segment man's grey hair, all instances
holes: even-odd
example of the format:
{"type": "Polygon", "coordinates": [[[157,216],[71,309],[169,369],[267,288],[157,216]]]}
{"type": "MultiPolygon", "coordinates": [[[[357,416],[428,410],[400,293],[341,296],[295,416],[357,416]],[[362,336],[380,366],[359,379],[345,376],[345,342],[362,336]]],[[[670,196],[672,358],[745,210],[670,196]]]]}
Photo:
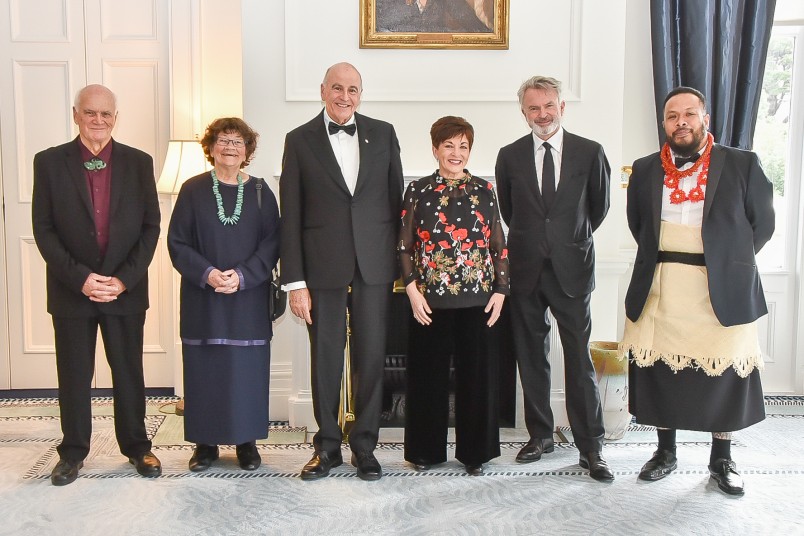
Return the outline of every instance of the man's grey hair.
{"type": "Polygon", "coordinates": [[[74,100],[73,106],[75,110],[79,110],[79,106],[82,98],[87,91],[100,89],[104,90],[111,95],[115,113],[117,110],[117,98],[115,94],[108,88],[102,85],[98,84],[92,84],[83,88],[76,93],[74,100]]]}
{"type": "Polygon", "coordinates": [[[529,89],[552,90],[557,92],[559,103],[561,100],[561,82],[555,78],[537,75],[530,78],[522,83],[517,93],[520,106],[522,108],[525,93],[529,89]]]}

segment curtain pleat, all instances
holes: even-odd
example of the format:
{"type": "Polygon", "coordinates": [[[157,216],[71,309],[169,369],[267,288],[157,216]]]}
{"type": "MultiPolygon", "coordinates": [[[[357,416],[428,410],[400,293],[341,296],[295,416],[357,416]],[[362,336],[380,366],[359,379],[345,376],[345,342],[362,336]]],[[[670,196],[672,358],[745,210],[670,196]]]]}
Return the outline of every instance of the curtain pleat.
{"type": "Polygon", "coordinates": [[[699,90],[707,97],[710,116],[710,128],[717,143],[751,150],[776,0],[651,0],[651,18],[654,89],[660,145],[666,137],[662,126],[664,97],[672,89],[679,86],[689,86],[699,90]]]}

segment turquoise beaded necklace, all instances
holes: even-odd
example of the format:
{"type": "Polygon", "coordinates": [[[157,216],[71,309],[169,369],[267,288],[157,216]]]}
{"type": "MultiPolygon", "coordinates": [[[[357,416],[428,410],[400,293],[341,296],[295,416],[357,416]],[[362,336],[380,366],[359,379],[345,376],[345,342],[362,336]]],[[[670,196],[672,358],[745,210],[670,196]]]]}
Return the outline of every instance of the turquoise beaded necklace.
{"type": "Polygon", "coordinates": [[[242,176],[238,172],[237,179],[238,188],[237,192],[236,205],[231,216],[227,217],[225,214],[221,195],[219,189],[219,180],[214,169],[211,172],[213,183],[213,192],[216,199],[218,219],[225,225],[234,225],[238,223],[242,209],[244,188],[242,176]]]}

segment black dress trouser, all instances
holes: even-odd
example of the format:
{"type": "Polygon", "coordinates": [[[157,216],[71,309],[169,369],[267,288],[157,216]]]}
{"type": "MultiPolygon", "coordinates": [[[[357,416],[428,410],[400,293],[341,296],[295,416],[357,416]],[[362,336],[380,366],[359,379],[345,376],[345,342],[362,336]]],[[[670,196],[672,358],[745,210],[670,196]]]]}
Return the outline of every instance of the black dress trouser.
{"type": "Polygon", "coordinates": [[[456,459],[467,465],[479,465],[500,455],[499,441],[498,348],[497,325],[490,328],[486,325],[488,318],[483,306],[456,309],[433,309],[431,325],[423,327],[411,315],[407,364],[407,386],[405,408],[405,435],[404,458],[409,462],[429,465],[444,462],[447,458],[447,437],[449,413],[449,379],[451,356],[454,360],[455,378],[455,411],[456,459]]]}
{"type": "Polygon", "coordinates": [[[55,339],[60,411],[63,439],[57,450],[61,458],[76,461],[84,460],[89,452],[92,427],[91,402],[91,386],[95,365],[95,354],[98,326],[102,335],[107,359],[112,373],[114,404],[114,421],[116,438],[122,454],[129,457],[136,457],[151,450],[151,442],[147,437],[145,425],[145,395],[143,365],[143,345],[145,312],[131,315],[102,315],[74,318],[52,317],[55,339]]]}

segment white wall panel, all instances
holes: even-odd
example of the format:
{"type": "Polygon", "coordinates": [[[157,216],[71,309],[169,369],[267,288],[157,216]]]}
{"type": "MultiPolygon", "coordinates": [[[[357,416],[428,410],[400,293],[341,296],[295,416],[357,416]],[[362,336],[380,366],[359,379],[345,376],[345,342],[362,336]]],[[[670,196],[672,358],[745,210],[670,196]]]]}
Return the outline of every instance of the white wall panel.
{"type": "Polygon", "coordinates": [[[32,162],[35,154],[45,148],[61,144],[73,137],[72,104],[69,75],[70,69],[69,60],[61,61],[14,62],[14,106],[16,126],[18,199],[19,203],[30,203],[33,183],[32,170],[32,162]]]}
{"type": "Polygon", "coordinates": [[[122,142],[133,146],[154,156],[156,165],[156,156],[165,151],[166,147],[162,147],[162,141],[165,137],[162,131],[167,126],[160,123],[160,103],[167,97],[162,94],[167,88],[161,89],[158,74],[158,62],[153,60],[120,60],[105,60],[103,64],[103,83],[113,89],[118,98],[118,119],[114,134],[115,138],[122,142]]]}
{"type": "Polygon", "coordinates": [[[100,17],[101,39],[105,42],[137,40],[157,40],[157,5],[156,0],[123,1],[117,0],[102,0],[100,4],[100,17]]]}
{"type": "MultiPolygon", "coordinates": [[[[344,2],[331,1],[314,3],[285,0],[285,68],[286,100],[320,101],[319,87],[325,69],[336,62],[348,61],[358,65],[368,88],[364,98],[368,101],[501,101],[505,102],[516,101],[516,88],[536,65],[541,71],[564,81],[565,100],[577,100],[580,96],[580,81],[582,54],[582,0],[511,2],[509,50],[458,50],[358,49],[359,13],[357,2],[350,3],[350,9],[345,9],[344,2]]],[[[264,62],[261,68],[269,68],[264,62]]]]}
{"type": "Polygon", "coordinates": [[[55,346],[51,318],[47,312],[46,303],[46,268],[32,236],[19,238],[20,253],[19,257],[21,278],[20,285],[22,292],[22,325],[24,341],[23,351],[27,354],[34,353],[55,353],[55,346]]]}
{"type": "Polygon", "coordinates": [[[11,26],[11,39],[16,42],[69,42],[68,0],[9,0],[9,11],[11,26]]]}

